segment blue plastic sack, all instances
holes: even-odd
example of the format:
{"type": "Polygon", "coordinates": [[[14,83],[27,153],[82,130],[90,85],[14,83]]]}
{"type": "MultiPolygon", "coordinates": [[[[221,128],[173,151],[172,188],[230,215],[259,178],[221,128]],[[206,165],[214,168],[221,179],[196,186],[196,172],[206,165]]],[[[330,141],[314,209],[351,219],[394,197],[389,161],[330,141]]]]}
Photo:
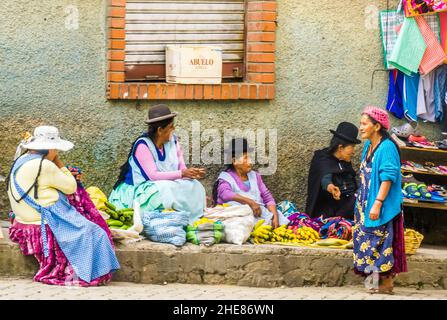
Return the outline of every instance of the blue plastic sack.
{"type": "Polygon", "coordinates": [[[143,233],[149,240],[156,242],[169,243],[178,246],[182,246],[186,241],[186,233],[185,229],[188,224],[190,213],[185,211],[166,212],[158,211],[151,211],[142,213],[143,233]]]}
{"type": "Polygon", "coordinates": [[[283,214],[284,216],[284,217],[288,218],[293,214],[298,212],[298,211],[295,204],[287,200],[283,201],[278,204],[277,205],[277,210],[283,214]]]}

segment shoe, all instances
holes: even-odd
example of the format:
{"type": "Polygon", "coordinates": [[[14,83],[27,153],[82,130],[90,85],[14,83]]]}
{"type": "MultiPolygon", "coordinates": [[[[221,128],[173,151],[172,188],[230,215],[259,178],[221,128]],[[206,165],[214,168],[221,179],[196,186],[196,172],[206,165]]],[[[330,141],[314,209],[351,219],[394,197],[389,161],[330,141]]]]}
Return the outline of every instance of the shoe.
{"type": "Polygon", "coordinates": [[[427,186],[426,184],[421,184],[417,186],[417,190],[419,191],[421,197],[425,198],[426,199],[430,199],[432,198],[432,194],[428,191],[427,186]]]}
{"type": "Polygon", "coordinates": [[[421,193],[418,190],[418,185],[415,183],[406,183],[403,188],[406,194],[406,197],[411,198],[419,198],[421,197],[421,193]]]}

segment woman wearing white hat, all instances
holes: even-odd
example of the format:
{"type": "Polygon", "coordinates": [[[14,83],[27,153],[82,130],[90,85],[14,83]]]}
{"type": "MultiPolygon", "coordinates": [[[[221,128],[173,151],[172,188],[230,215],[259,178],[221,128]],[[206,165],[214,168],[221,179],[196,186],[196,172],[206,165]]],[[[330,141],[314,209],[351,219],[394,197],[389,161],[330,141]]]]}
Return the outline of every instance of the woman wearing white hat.
{"type": "Polygon", "coordinates": [[[82,286],[87,286],[103,284],[111,279],[111,272],[120,268],[113,246],[105,230],[79,213],[69,202],[66,195],[73,194],[77,189],[77,183],[71,172],[67,169],[59,158],[58,151],[68,151],[74,146],[71,142],[61,139],[57,128],[49,126],[40,126],[35,129],[34,135],[20,144],[7,183],[7,190],[14,218],[9,231],[11,240],[20,244],[20,248],[25,255],[34,255],[39,262],[40,268],[33,280],[49,284],[64,285],[71,285],[76,282],[82,286]],[[27,151],[21,156],[23,150],[27,151]]]}

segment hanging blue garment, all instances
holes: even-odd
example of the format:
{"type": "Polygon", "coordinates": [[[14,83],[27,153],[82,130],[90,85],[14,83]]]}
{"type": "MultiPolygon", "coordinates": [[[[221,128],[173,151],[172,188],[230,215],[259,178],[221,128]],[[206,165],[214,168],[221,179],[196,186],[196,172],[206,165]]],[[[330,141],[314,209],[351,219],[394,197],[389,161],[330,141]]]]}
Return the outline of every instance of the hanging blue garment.
{"type": "MultiPolygon", "coordinates": [[[[435,70],[434,91],[435,108],[436,120],[441,121],[445,118],[446,108],[446,103],[447,81],[447,65],[443,64],[435,70]]],[[[445,125],[447,129],[447,121],[445,125]]]]}
{"type": "Polygon", "coordinates": [[[389,83],[388,100],[386,108],[392,114],[399,119],[403,119],[404,115],[403,98],[402,100],[403,93],[404,75],[401,71],[397,70],[392,70],[389,74],[389,83]]]}
{"type": "Polygon", "coordinates": [[[416,123],[418,119],[417,114],[417,110],[418,92],[420,76],[416,75],[412,76],[404,75],[403,94],[403,104],[405,117],[410,121],[415,121],[416,123]]]}
{"type": "Polygon", "coordinates": [[[42,207],[23,190],[18,184],[16,180],[16,175],[19,168],[28,161],[42,157],[39,155],[24,155],[15,162],[11,176],[17,192],[27,204],[36,210],[41,214],[41,231],[45,258],[49,256],[45,223],[46,222],[55,236],[58,244],[73,268],[78,277],[87,282],[107,274],[120,268],[120,266],[111,243],[106,233],[101,227],[90,221],[83,216],[71,205],[66,197],[63,193],[59,192],[59,200],[52,205],[46,207],[42,207]]]}

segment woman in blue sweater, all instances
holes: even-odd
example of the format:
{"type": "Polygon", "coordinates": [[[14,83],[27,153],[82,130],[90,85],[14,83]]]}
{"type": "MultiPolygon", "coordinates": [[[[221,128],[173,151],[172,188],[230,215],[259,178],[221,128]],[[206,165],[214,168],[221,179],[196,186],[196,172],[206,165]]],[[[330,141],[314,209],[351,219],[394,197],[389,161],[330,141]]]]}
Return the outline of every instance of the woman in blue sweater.
{"type": "Polygon", "coordinates": [[[387,131],[391,125],[386,111],[376,107],[367,107],[362,114],[360,129],[361,138],[367,140],[363,150],[360,171],[360,186],[355,207],[354,246],[354,262],[355,272],[364,276],[379,274],[379,285],[370,289],[370,293],[380,293],[393,294],[393,279],[396,274],[407,271],[405,252],[403,222],[400,159],[399,149],[390,137],[387,131]]]}

